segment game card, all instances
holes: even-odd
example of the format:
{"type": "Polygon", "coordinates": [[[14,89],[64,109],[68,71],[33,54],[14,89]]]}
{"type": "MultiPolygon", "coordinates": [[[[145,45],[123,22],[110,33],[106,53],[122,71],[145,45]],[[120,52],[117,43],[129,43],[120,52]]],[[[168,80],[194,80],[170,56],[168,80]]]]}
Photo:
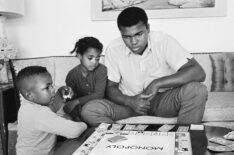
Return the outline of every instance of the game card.
{"type": "Polygon", "coordinates": [[[228,134],[224,135],[225,140],[226,139],[229,139],[234,140],[234,131],[229,132],[228,134]]]}
{"type": "Polygon", "coordinates": [[[123,126],[123,124],[112,124],[110,131],[111,130],[121,130],[121,129],[123,126]]]}
{"type": "Polygon", "coordinates": [[[158,129],[158,131],[163,132],[167,132],[171,130],[171,129],[175,127],[175,125],[172,125],[166,124],[162,126],[158,129]]]}
{"type": "Polygon", "coordinates": [[[126,124],[124,128],[122,129],[125,130],[131,130],[135,129],[136,125],[126,124]]]}
{"type": "Polygon", "coordinates": [[[177,132],[188,132],[189,128],[188,126],[179,126],[177,130],[177,132]]]}
{"type": "Polygon", "coordinates": [[[134,130],[141,131],[143,131],[149,126],[147,125],[140,124],[136,126],[134,130]]]}
{"type": "Polygon", "coordinates": [[[213,142],[219,144],[228,146],[226,145],[232,145],[234,142],[233,142],[229,140],[223,139],[225,138],[217,137],[213,137],[208,140],[211,142],[213,142]]]}
{"type": "Polygon", "coordinates": [[[226,146],[220,145],[218,146],[207,146],[208,149],[212,151],[221,152],[232,151],[232,149],[226,146]]]}
{"type": "Polygon", "coordinates": [[[110,124],[105,123],[101,123],[97,128],[96,130],[107,130],[110,125],[110,124]]]}
{"type": "Polygon", "coordinates": [[[112,143],[113,143],[117,142],[126,140],[128,139],[124,136],[120,135],[116,135],[116,136],[108,138],[107,140],[112,143]]]}
{"type": "Polygon", "coordinates": [[[195,124],[191,124],[190,129],[191,130],[204,130],[204,125],[195,124]]]}

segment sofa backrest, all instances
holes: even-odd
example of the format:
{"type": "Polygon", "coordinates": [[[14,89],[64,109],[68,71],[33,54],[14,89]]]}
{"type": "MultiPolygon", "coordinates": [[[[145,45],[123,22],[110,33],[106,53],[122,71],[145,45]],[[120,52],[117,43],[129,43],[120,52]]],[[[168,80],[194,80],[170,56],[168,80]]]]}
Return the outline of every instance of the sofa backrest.
{"type": "Polygon", "coordinates": [[[198,61],[205,71],[206,73],[206,79],[204,83],[207,87],[209,92],[234,92],[234,52],[222,52],[218,53],[194,53],[194,58],[198,61]]]}
{"type": "Polygon", "coordinates": [[[32,58],[18,59],[14,59],[10,61],[11,66],[13,73],[13,78],[14,80],[14,75],[16,76],[20,70],[28,66],[32,66],[34,65],[46,67],[47,69],[50,73],[51,74],[54,85],[58,86],[65,85],[65,79],[68,72],[74,67],[80,63],[79,59],[73,56],[52,56],[50,57],[42,57],[32,58]]]}
{"type": "MultiPolygon", "coordinates": [[[[204,83],[207,87],[209,91],[221,92],[225,91],[234,92],[234,52],[221,52],[219,53],[193,53],[194,58],[198,61],[205,71],[206,73],[206,79],[204,83]]],[[[13,69],[13,74],[17,74],[21,69],[27,66],[36,65],[47,67],[48,71],[51,73],[53,81],[56,86],[60,86],[65,85],[65,79],[68,72],[70,70],[81,62],[74,56],[52,56],[50,57],[27,58],[25,59],[14,59],[10,62],[13,69]]],[[[104,63],[103,58],[100,63],[104,63]]]]}
{"type": "MultiPolygon", "coordinates": [[[[65,85],[65,80],[66,76],[70,69],[71,69],[80,63],[79,59],[76,58],[78,57],[70,56],[52,56],[50,57],[42,57],[32,58],[18,59],[14,59],[10,60],[10,66],[12,74],[13,80],[13,82],[15,82],[15,78],[19,71],[24,68],[28,66],[41,66],[46,67],[49,73],[51,74],[54,85],[57,87],[65,85]]],[[[20,95],[18,90],[16,88],[15,94],[16,94],[15,98],[16,102],[21,102],[25,99],[20,95]]]]}

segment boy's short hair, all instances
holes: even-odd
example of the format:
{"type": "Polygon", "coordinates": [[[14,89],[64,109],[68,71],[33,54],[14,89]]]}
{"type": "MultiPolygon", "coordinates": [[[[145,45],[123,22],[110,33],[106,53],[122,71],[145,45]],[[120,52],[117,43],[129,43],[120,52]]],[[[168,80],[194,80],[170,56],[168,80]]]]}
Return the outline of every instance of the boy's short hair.
{"type": "Polygon", "coordinates": [[[48,73],[47,69],[45,68],[47,67],[37,66],[28,66],[30,67],[26,67],[19,71],[18,75],[16,77],[16,85],[19,90],[23,89],[22,88],[22,81],[32,78],[37,75],[45,73],[48,73]]]}
{"type": "Polygon", "coordinates": [[[93,37],[86,37],[79,39],[76,43],[74,49],[70,52],[71,54],[76,53],[76,55],[81,54],[79,55],[83,55],[86,51],[88,48],[93,48],[99,50],[101,53],[103,49],[103,45],[102,44],[97,38],[93,37]]]}
{"type": "Polygon", "coordinates": [[[121,26],[126,27],[128,27],[138,24],[140,21],[144,23],[143,24],[147,25],[148,23],[148,18],[146,13],[142,8],[136,7],[130,7],[125,9],[118,15],[117,22],[117,23],[119,30],[121,26]]]}

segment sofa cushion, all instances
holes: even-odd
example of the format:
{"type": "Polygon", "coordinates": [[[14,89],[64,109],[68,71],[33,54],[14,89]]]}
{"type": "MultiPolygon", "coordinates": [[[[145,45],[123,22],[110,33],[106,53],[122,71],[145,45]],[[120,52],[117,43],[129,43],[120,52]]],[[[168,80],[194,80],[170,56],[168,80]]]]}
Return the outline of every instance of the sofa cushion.
{"type": "Polygon", "coordinates": [[[135,116],[137,117],[132,117],[116,121],[116,123],[127,124],[176,124],[177,122],[177,117],[166,118],[164,117],[147,116],[135,116]]]}
{"type": "Polygon", "coordinates": [[[53,81],[56,86],[61,86],[65,85],[65,80],[67,75],[69,71],[80,63],[79,59],[77,57],[65,56],[61,56],[59,57],[53,57],[52,60],[53,58],[54,68],[54,77],[53,81]]]}
{"type": "Polygon", "coordinates": [[[42,66],[47,68],[48,72],[50,72],[53,80],[55,78],[54,75],[54,66],[53,62],[50,57],[39,57],[37,58],[33,58],[17,59],[11,60],[11,64],[13,71],[14,69],[13,74],[14,72],[13,76],[16,76],[20,70],[26,67],[31,66],[42,66]]]}
{"type": "Polygon", "coordinates": [[[234,53],[219,53],[221,54],[216,54],[210,55],[210,57],[212,65],[212,80],[211,91],[234,91],[234,53]]]}
{"type": "Polygon", "coordinates": [[[204,122],[209,121],[233,121],[234,119],[234,102],[233,104],[234,98],[234,93],[232,92],[212,92],[208,93],[208,100],[206,104],[205,112],[203,118],[203,120],[204,122]]]}

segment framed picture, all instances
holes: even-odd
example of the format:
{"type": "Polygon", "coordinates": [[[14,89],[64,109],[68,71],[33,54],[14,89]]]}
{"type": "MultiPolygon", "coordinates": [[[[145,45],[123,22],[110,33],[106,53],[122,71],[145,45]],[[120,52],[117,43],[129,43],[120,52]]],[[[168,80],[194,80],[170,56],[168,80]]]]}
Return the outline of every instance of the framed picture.
{"type": "Polygon", "coordinates": [[[125,8],[132,6],[140,7],[146,10],[147,14],[149,18],[186,18],[201,17],[224,16],[226,15],[227,0],[91,0],[91,19],[94,20],[116,20],[119,13],[125,8]]]}

